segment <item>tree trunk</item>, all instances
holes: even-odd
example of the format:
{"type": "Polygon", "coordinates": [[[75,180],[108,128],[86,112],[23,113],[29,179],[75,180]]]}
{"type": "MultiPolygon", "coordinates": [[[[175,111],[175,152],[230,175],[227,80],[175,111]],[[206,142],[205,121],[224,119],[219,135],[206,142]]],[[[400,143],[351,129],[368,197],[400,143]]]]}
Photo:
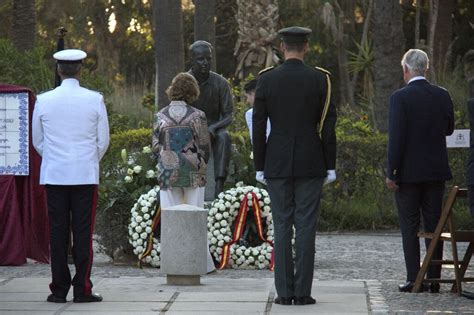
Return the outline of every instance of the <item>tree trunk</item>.
{"type": "Polygon", "coordinates": [[[216,55],[215,51],[216,47],[215,44],[216,32],[215,28],[216,8],[216,0],[195,0],[194,33],[194,40],[204,40],[212,44],[213,50],[212,70],[215,71],[216,67],[216,55]]]}
{"type": "Polygon", "coordinates": [[[430,79],[434,83],[436,80],[435,74],[434,57],[434,45],[435,34],[438,17],[438,10],[439,0],[429,0],[429,19],[428,36],[427,43],[428,55],[431,61],[430,68],[429,67],[430,79]]]}
{"type": "Polygon", "coordinates": [[[156,76],[155,92],[156,98],[155,104],[158,109],[165,107],[169,102],[165,92],[174,76],[178,73],[184,71],[184,52],[183,33],[182,14],[181,1],[171,0],[161,0],[157,1],[153,1],[153,17],[155,30],[154,34],[155,50],[156,76]]]}
{"type": "Polygon", "coordinates": [[[11,31],[13,44],[19,51],[23,51],[32,49],[35,45],[36,29],[36,15],[35,0],[13,0],[13,7],[12,13],[13,17],[12,22],[12,29],[11,31]]]}
{"type": "Polygon", "coordinates": [[[420,43],[420,28],[421,10],[421,5],[420,0],[417,0],[416,3],[415,23],[415,42],[414,47],[417,48],[419,47],[420,43]]]}
{"type": "Polygon", "coordinates": [[[339,70],[340,86],[341,95],[340,102],[344,105],[349,104],[347,105],[354,106],[355,104],[354,93],[352,87],[352,83],[349,75],[348,60],[346,44],[348,35],[344,32],[344,25],[346,18],[345,19],[346,14],[339,4],[338,0],[334,0],[334,4],[338,12],[337,17],[337,32],[336,39],[338,66],[339,70]]]}
{"type": "Polygon", "coordinates": [[[454,0],[440,0],[439,3],[437,24],[436,25],[436,30],[434,36],[434,52],[433,59],[434,69],[439,73],[443,73],[446,69],[449,64],[447,57],[448,50],[451,43],[453,39],[453,22],[454,0]]]}
{"type": "Polygon", "coordinates": [[[385,133],[388,129],[388,115],[389,97],[395,90],[399,88],[402,82],[402,70],[400,65],[400,61],[403,53],[405,40],[402,25],[402,15],[400,5],[398,1],[374,1],[374,9],[373,14],[374,18],[372,32],[373,30],[374,68],[374,81],[375,95],[374,100],[375,126],[380,131],[385,133]]]}

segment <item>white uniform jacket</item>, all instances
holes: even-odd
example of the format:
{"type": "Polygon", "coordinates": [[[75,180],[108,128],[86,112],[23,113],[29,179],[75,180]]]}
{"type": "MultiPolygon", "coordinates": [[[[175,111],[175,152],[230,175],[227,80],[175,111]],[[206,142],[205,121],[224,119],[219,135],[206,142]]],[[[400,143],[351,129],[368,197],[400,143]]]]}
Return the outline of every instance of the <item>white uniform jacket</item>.
{"type": "Polygon", "coordinates": [[[40,177],[40,184],[67,185],[99,184],[99,162],[105,153],[109,144],[109,128],[107,114],[102,94],[80,87],[78,79],[65,79],[60,86],[51,91],[38,95],[33,115],[32,130],[33,145],[42,158],[40,177]]]}

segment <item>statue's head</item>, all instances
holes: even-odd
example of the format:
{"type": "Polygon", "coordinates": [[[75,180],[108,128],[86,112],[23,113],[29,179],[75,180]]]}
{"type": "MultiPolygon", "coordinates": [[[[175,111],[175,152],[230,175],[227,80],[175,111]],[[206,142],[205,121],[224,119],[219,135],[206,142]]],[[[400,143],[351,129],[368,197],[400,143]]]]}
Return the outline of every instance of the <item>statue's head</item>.
{"type": "Polygon", "coordinates": [[[190,49],[190,53],[192,65],[192,70],[194,74],[199,75],[205,76],[209,75],[211,69],[212,63],[212,53],[213,47],[208,41],[198,40],[191,44],[189,48],[190,49]]]}

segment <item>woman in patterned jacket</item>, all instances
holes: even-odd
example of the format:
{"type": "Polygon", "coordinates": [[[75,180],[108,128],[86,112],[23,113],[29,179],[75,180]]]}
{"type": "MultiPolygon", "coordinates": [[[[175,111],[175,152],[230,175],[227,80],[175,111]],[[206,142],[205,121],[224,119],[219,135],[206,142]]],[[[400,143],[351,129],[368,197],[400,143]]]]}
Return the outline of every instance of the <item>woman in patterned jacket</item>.
{"type": "MultiPolygon", "coordinates": [[[[187,73],[179,73],[172,81],[166,92],[171,102],[157,113],[153,135],[153,152],[158,156],[158,180],[160,187],[160,203],[163,208],[185,203],[203,208],[204,204],[204,193],[206,182],[206,172],[207,164],[210,154],[210,140],[205,113],[189,105],[199,97],[199,86],[193,76],[187,73]]],[[[212,258],[208,250],[207,267],[208,272],[215,270],[212,258]]]]}

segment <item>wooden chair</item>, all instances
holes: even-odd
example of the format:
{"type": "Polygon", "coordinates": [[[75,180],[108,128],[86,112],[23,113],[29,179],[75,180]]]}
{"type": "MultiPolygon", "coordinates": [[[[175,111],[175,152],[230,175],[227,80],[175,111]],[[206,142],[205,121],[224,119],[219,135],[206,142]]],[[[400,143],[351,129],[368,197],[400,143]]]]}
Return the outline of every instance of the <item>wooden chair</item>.
{"type": "Polygon", "coordinates": [[[422,232],[418,233],[418,237],[431,239],[431,241],[416,279],[412,292],[420,292],[423,283],[453,283],[451,292],[456,292],[459,296],[462,291],[462,282],[474,282],[474,278],[466,278],[465,274],[474,250],[474,231],[460,231],[455,229],[453,214],[453,206],[457,198],[463,197],[467,197],[467,189],[461,189],[455,185],[451,190],[447,198],[441,213],[440,219],[434,232],[430,233],[422,232]],[[455,279],[429,278],[424,279],[430,265],[454,265],[455,279]],[[436,260],[432,259],[435,248],[438,241],[443,242],[451,242],[453,260],[436,260]],[[457,242],[468,242],[469,244],[462,260],[460,262],[458,258],[457,242]]]}

